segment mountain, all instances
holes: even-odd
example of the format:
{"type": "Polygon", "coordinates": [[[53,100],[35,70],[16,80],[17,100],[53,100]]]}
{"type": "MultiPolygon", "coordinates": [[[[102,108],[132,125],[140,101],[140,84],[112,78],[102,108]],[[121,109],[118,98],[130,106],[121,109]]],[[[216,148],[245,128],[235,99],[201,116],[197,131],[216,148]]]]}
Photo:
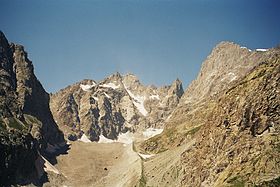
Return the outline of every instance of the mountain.
{"type": "Polygon", "coordinates": [[[253,51],[229,42],[222,42],[214,48],[203,64],[197,79],[191,83],[182,97],[179,104],[174,110],[171,117],[167,121],[163,133],[152,138],[135,147],[144,154],[151,153],[158,153],[156,157],[144,163],[144,170],[147,185],[176,186],[279,186],[280,167],[279,162],[279,129],[280,99],[279,95],[280,89],[279,83],[280,75],[280,48],[253,51]],[[172,154],[174,156],[172,160],[169,159],[172,154]]]}
{"type": "Polygon", "coordinates": [[[35,164],[35,162],[41,154],[44,155],[53,152],[55,146],[57,149],[65,144],[64,138],[62,133],[58,128],[53,118],[49,108],[49,96],[44,89],[34,74],[34,69],[32,63],[28,58],[23,46],[11,43],[9,43],[3,33],[0,31],[0,107],[0,135],[1,141],[0,145],[1,149],[0,159],[1,169],[1,182],[7,182],[11,181],[15,182],[25,182],[26,179],[31,178],[37,175],[35,164]]]}
{"type": "Polygon", "coordinates": [[[135,75],[129,74],[122,76],[118,72],[99,82],[92,80],[85,80],[67,87],[51,95],[51,100],[50,104],[52,113],[56,121],[63,130],[69,139],[74,140],[85,134],[90,141],[97,141],[102,137],[110,139],[116,139],[120,133],[141,131],[150,127],[157,128],[163,128],[163,122],[170,115],[172,111],[178,104],[180,97],[184,94],[181,81],[177,79],[173,82],[171,86],[166,86],[159,88],[152,86],[143,86],[135,75]]]}

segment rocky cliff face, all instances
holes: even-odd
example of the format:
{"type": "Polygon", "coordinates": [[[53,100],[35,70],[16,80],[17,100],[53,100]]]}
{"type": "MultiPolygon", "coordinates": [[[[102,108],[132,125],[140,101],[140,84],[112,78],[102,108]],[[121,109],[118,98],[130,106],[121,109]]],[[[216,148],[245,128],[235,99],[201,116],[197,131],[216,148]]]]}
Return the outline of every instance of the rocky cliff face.
{"type": "Polygon", "coordinates": [[[147,87],[142,85],[135,75],[130,74],[123,76],[117,73],[97,83],[92,80],[84,80],[59,91],[51,96],[51,110],[56,121],[70,139],[74,140],[84,134],[92,141],[98,141],[101,135],[110,139],[117,139],[118,134],[128,131],[135,131],[150,127],[158,127],[162,128],[164,120],[169,116],[173,109],[179,102],[179,100],[183,93],[182,84],[179,80],[174,81],[172,85],[160,88],[152,86],[147,87]]]}
{"type": "MultiPolygon", "coordinates": [[[[36,159],[38,150],[43,154],[48,153],[50,145],[51,146],[64,143],[63,133],[58,128],[52,117],[49,107],[49,96],[45,91],[40,83],[34,75],[33,66],[22,46],[14,44],[9,44],[3,33],[0,31],[0,115],[0,128],[2,140],[0,144],[1,148],[1,166],[5,166],[3,171],[8,171],[4,173],[10,173],[16,171],[16,176],[26,176],[30,174],[29,172],[33,167],[28,169],[20,168],[24,165],[34,165],[34,159],[36,159]],[[19,154],[24,162],[19,161],[19,154]]],[[[11,175],[7,174],[7,177],[5,181],[13,180],[11,175]]]]}
{"type": "MultiPolygon", "coordinates": [[[[163,133],[146,141],[138,147],[142,152],[158,153],[163,152],[168,149],[171,151],[176,147],[180,147],[190,142],[194,142],[192,147],[188,148],[181,156],[180,167],[177,171],[177,175],[176,181],[180,180],[182,186],[266,186],[278,186],[280,173],[278,142],[279,144],[279,108],[280,100],[279,96],[280,56],[280,52],[279,48],[259,51],[250,51],[237,45],[229,43],[220,43],[213,51],[203,65],[198,77],[190,86],[185,93],[180,102],[172,114],[172,118],[168,119],[163,133]],[[238,77],[233,79],[228,73],[236,69],[235,64],[237,64],[238,71],[233,73],[238,77]],[[221,69],[214,70],[210,63],[209,59],[216,63],[214,67],[221,67],[221,69]],[[223,46],[223,51],[216,53],[220,46],[223,46]],[[246,53],[245,58],[240,51],[246,53]],[[213,71],[216,73],[209,77],[213,71]],[[251,66],[247,66],[250,61],[251,66]],[[219,59],[226,56],[226,58],[219,59]]],[[[165,178],[169,176],[169,170],[164,173],[165,178]]]]}

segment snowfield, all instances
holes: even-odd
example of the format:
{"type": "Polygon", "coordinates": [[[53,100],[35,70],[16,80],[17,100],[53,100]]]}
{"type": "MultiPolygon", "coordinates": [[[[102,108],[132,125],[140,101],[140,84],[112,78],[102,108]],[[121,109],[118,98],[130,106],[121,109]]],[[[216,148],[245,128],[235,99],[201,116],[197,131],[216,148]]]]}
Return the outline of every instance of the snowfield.
{"type": "Polygon", "coordinates": [[[146,100],[145,96],[134,95],[127,87],[128,86],[124,85],[125,88],[128,93],[133,100],[134,100],[133,103],[141,114],[145,116],[147,116],[148,113],[144,106],[145,98],[146,100]]]}
{"type": "Polygon", "coordinates": [[[256,49],[256,51],[264,52],[269,50],[267,49],[256,49]]]}
{"type": "Polygon", "coordinates": [[[46,159],[42,156],[41,157],[44,161],[44,171],[48,172],[49,171],[53,172],[57,174],[60,174],[60,172],[46,159]]]}
{"type": "Polygon", "coordinates": [[[89,92],[91,89],[92,88],[97,85],[96,84],[95,82],[92,82],[92,85],[88,85],[80,84],[80,88],[84,91],[85,91],[89,92]]]}
{"type": "Polygon", "coordinates": [[[150,99],[155,99],[160,100],[160,98],[158,94],[156,95],[152,95],[151,94],[150,99]]]}
{"type": "Polygon", "coordinates": [[[78,140],[83,142],[86,143],[90,143],[91,142],[85,134],[83,134],[81,138],[78,140]]]}
{"type": "Polygon", "coordinates": [[[112,140],[107,138],[102,135],[99,136],[100,139],[99,139],[98,143],[114,143],[116,142],[126,144],[132,144],[134,137],[133,139],[133,134],[129,132],[125,132],[127,133],[122,133],[118,135],[118,139],[116,140],[112,140]]]}
{"type": "Polygon", "coordinates": [[[163,129],[149,128],[144,131],[143,132],[144,137],[147,138],[147,139],[162,133],[163,131],[163,129]]]}
{"type": "Polygon", "coordinates": [[[121,86],[117,85],[113,84],[115,83],[110,83],[106,84],[100,85],[100,87],[110,88],[115,89],[119,88],[121,86]]]}
{"type": "Polygon", "coordinates": [[[152,157],[156,155],[153,154],[149,155],[138,153],[139,156],[144,159],[147,159],[152,157]]]}
{"type": "Polygon", "coordinates": [[[108,98],[110,99],[111,98],[108,94],[104,92],[104,95],[108,98]]]}
{"type": "Polygon", "coordinates": [[[246,47],[242,46],[241,47],[242,49],[246,49],[251,52],[252,50],[246,47]]]}

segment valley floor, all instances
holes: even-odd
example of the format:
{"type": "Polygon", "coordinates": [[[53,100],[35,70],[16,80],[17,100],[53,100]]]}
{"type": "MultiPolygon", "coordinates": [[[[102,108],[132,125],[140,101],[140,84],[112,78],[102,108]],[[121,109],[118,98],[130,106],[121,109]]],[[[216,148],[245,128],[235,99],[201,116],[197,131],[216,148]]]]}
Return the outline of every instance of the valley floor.
{"type": "Polygon", "coordinates": [[[48,171],[49,182],[44,184],[44,187],[56,186],[73,187],[123,187],[146,186],[180,186],[182,171],[180,160],[181,153],[189,148],[193,145],[193,141],[187,144],[152,156],[150,155],[140,155],[133,150],[133,144],[113,143],[95,143],[97,142],[86,143],[79,141],[71,142],[71,144],[68,153],[57,157],[57,164],[53,165],[61,173],[58,175],[48,171]]]}
{"type": "Polygon", "coordinates": [[[69,151],[68,149],[68,154],[57,156],[57,163],[55,166],[61,174],[61,179],[57,181],[57,177],[49,173],[49,178],[50,182],[44,184],[44,186],[54,186],[83,187],[83,186],[88,187],[92,186],[96,187],[113,186],[132,186],[140,180],[142,171],[141,159],[137,153],[132,150],[132,144],[112,143],[85,143],[80,141],[71,142],[69,151]]]}

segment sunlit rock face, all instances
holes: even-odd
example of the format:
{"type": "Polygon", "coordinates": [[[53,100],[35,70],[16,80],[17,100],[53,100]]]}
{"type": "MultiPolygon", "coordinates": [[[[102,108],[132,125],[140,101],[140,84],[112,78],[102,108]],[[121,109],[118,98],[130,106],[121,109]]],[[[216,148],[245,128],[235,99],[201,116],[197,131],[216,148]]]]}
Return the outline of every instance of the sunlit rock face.
{"type": "Polygon", "coordinates": [[[91,80],[85,80],[67,87],[51,95],[51,110],[54,117],[57,122],[66,135],[70,137],[74,136],[81,137],[83,133],[92,141],[98,141],[101,136],[111,139],[116,139],[120,133],[140,131],[150,127],[163,128],[163,123],[179,102],[180,98],[183,94],[183,90],[181,81],[177,79],[171,85],[158,88],[154,86],[143,86],[135,75],[129,74],[122,76],[118,72],[99,82],[91,80]]]}

